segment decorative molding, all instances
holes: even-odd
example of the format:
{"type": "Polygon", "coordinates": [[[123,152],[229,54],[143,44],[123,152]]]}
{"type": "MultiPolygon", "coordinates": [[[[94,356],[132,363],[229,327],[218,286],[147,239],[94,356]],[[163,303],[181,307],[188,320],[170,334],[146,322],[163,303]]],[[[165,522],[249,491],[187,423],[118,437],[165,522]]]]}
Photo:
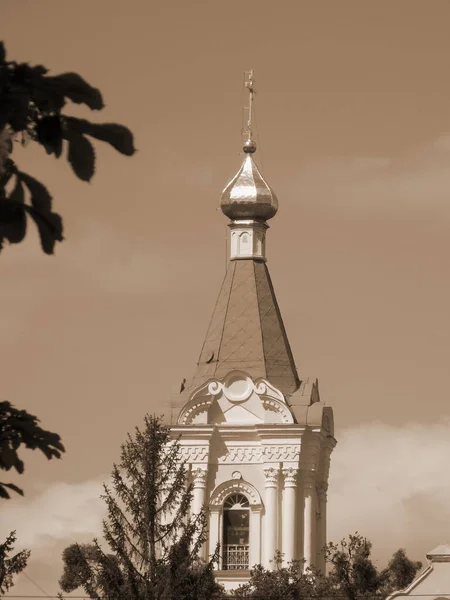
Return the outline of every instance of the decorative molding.
{"type": "Polygon", "coordinates": [[[203,463],[208,462],[208,458],[209,450],[208,446],[192,446],[180,446],[180,455],[183,461],[187,461],[189,463],[196,463],[200,462],[203,463]]]}
{"type": "Polygon", "coordinates": [[[262,397],[261,400],[264,407],[265,408],[281,415],[283,423],[287,423],[291,424],[295,422],[294,421],[292,414],[290,410],[286,404],[278,399],[269,397],[262,397]]]}
{"type": "Polygon", "coordinates": [[[252,508],[255,509],[262,506],[262,500],[256,488],[247,482],[242,480],[233,479],[220,484],[211,495],[210,501],[209,503],[212,510],[215,508],[222,506],[227,497],[234,493],[241,493],[247,497],[252,508]]]}
{"type": "Polygon", "coordinates": [[[285,484],[285,488],[293,488],[297,487],[298,475],[298,469],[297,469],[290,467],[288,468],[282,470],[282,471],[284,478],[285,484]]]}
{"type": "Polygon", "coordinates": [[[218,458],[218,463],[221,464],[246,463],[263,463],[263,449],[259,446],[229,446],[227,453],[219,457],[218,458]]]}
{"type": "Polygon", "coordinates": [[[260,396],[269,396],[282,402],[285,402],[285,399],[283,395],[278,389],[273,386],[266,380],[260,379],[255,382],[255,392],[260,396]]]}
{"type": "Polygon", "coordinates": [[[198,415],[207,411],[212,402],[212,397],[206,397],[199,401],[190,405],[186,406],[184,411],[180,415],[179,420],[179,424],[186,425],[192,423],[194,417],[198,415]]]}
{"type": "Polygon", "coordinates": [[[279,478],[280,470],[273,467],[269,467],[269,468],[264,469],[265,481],[265,487],[268,488],[274,487],[278,487],[279,478]]]}
{"type": "Polygon", "coordinates": [[[209,393],[214,396],[218,395],[222,392],[223,386],[220,381],[214,380],[209,383],[207,388],[209,393]]]}
{"type": "Polygon", "coordinates": [[[192,471],[193,488],[204,488],[206,487],[207,475],[207,470],[199,467],[192,471]]]}
{"type": "Polygon", "coordinates": [[[300,447],[297,443],[296,445],[280,445],[264,446],[263,457],[266,462],[273,461],[281,460],[288,461],[295,461],[299,459],[300,455],[300,447]]]}
{"type": "Polygon", "coordinates": [[[235,480],[241,480],[242,478],[242,474],[238,471],[234,471],[232,474],[232,479],[235,480]]]}
{"type": "Polygon", "coordinates": [[[278,413],[281,417],[283,423],[294,423],[294,419],[282,393],[267,381],[263,379],[253,380],[248,374],[243,371],[236,370],[229,373],[221,380],[211,379],[194,391],[178,417],[177,424],[186,425],[192,423],[197,416],[208,411],[211,404],[216,397],[223,395],[230,403],[241,403],[249,399],[254,392],[258,395],[265,409],[278,413]]]}
{"type": "MultiPolygon", "coordinates": [[[[281,461],[290,461],[295,462],[299,460],[300,454],[300,445],[292,445],[248,446],[228,446],[227,453],[217,458],[218,464],[232,464],[236,463],[257,464],[263,464],[264,462],[281,461]]],[[[189,463],[203,463],[208,462],[209,452],[209,447],[204,445],[200,446],[187,445],[180,447],[180,452],[181,458],[189,463]]]]}

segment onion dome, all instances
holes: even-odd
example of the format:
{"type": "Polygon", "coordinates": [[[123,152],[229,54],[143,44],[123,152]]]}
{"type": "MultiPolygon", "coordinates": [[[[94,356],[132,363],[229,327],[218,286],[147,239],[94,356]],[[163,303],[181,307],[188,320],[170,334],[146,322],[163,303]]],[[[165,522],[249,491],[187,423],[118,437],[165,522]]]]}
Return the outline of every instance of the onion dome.
{"type": "Polygon", "coordinates": [[[274,217],[278,210],[278,201],[276,195],[264,179],[254,161],[252,155],[256,150],[256,145],[254,141],[249,139],[245,143],[243,149],[246,156],[242,165],[238,172],[225,188],[222,193],[220,206],[223,213],[232,220],[260,220],[265,221],[274,217]]]}

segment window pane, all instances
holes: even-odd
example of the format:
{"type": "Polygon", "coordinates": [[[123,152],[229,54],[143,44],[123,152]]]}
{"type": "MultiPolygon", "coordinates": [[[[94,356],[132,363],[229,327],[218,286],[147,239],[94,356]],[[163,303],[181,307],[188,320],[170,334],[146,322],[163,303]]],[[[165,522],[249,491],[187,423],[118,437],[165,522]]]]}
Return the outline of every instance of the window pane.
{"type": "Polygon", "coordinates": [[[235,544],[249,544],[249,510],[244,510],[235,509],[233,510],[224,510],[224,545],[235,544]]]}

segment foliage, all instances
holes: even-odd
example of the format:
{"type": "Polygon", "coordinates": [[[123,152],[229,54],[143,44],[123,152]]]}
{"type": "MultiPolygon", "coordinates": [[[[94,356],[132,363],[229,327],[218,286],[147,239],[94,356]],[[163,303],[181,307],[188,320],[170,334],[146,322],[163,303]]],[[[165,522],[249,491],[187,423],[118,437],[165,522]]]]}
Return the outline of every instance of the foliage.
{"type": "MultiPolygon", "coordinates": [[[[8,401],[1,401],[0,406],[0,469],[8,471],[13,468],[20,474],[24,472],[24,464],[17,454],[21,445],[33,450],[38,449],[49,459],[61,457],[61,453],[65,451],[59,435],[45,430],[38,425],[39,419],[23,410],[16,409],[8,401]]],[[[23,496],[23,491],[17,486],[0,482],[0,498],[9,498],[8,488],[23,496]]]]}
{"type": "Polygon", "coordinates": [[[328,577],[331,587],[350,600],[355,600],[361,597],[373,597],[379,590],[385,580],[373,564],[370,557],[372,544],[357,533],[348,537],[348,541],[344,539],[338,544],[329,543],[325,551],[326,560],[332,567],[328,577]]]}
{"type": "Polygon", "coordinates": [[[274,569],[266,569],[260,565],[252,569],[249,583],[238,588],[232,596],[238,600],[275,600],[340,599],[354,600],[384,598],[395,591],[406,587],[411,583],[422,566],[421,562],[413,562],[408,559],[404,550],[398,550],[394,555],[385,569],[378,571],[371,559],[371,543],[357,533],[342,540],[339,544],[329,543],[324,549],[326,560],[330,567],[328,575],[321,573],[316,569],[304,569],[304,562],[294,561],[283,567],[281,553],[276,554],[274,569]]]}
{"type": "Polygon", "coordinates": [[[133,438],[130,434],[122,446],[119,466],[114,465],[112,473],[112,489],[105,485],[103,497],[107,507],[107,517],[103,524],[103,534],[111,552],[106,553],[97,540],[87,545],[73,544],[63,551],[64,572],[60,580],[61,589],[68,593],[82,586],[90,598],[107,597],[111,600],[127,599],[166,600],[174,598],[181,600],[201,600],[221,598],[221,588],[215,583],[212,570],[218,556],[213,556],[207,564],[195,557],[206,540],[207,517],[205,511],[189,518],[192,495],[192,485],[186,485],[186,469],[180,455],[180,448],[177,441],[172,442],[169,428],[163,426],[159,418],[146,416],[143,432],[136,428],[133,438]]]}
{"type": "Polygon", "coordinates": [[[90,181],[95,171],[95,151],[89,137],[106,142],[123,155],[130,156],[135,152],[132,133],[124,126],[113,123],[98,124],[62,114],[63,109],[69,101],[75,104],[83,104],[92,110],[100,110],[104,108],[101,92],[87,83],[79,74],[70,72],[54,76],[47,75],[48,70],[41,65],[34,66],[7,60],[4,44],[0,41],[0,252],[6,240],[11,244],[22,242],[26,234],[27,216],[31,218],[37,226],[43,251],[53,255],[55,243],[63,241],[63,225],[60,215],[52,211],[52,198],[47,188],[33,177],[21,171],[11,158],[14,140],[26,145],[32,141],[42,146],[48,154],[59,158],[66,147],[67,158],[76,176],[83,181],[90,181]],[[5,186],[14,182],[12,191],[8,193],[5,186]],[[25,195],[29,197],[28,204],[25,195]]]}
{"type": "Polygon", "coordinates": [[[417,573],[422,567],[422,563],[419,561],[412,561],[407,558],[405,549],[400,549],[395,552],[383,574],[385,580],[385,584],[388,590],[401,590],[406,588],[414,579],[417,573]]]}
{"type": "Polygon", "coordinates": [[[4,543],[0,545],[0,595],[6,594],[13,584],[13,576],[22,572],[25,568],[31,551],[24,550],[10,557],[10,553],[14,550],[14,545],[16,541],[16,535],[15,531],[9,535],[4,543]]]}
{"type": "Polygon", "coordinates": [[[231,597],[237,600],[280,600],[321,599],[326,597],[329,592],[326,581],[322,578],[317,570],[310,568],[304,570],[304,561],[290,561],[287,566],[283,567],[283,555],[278,551],[272,562],[271,568],[267,569],[260,565],[255,566],[251,571],[251,578],[249,583],[242,585],[234,591],[231,597]]]}

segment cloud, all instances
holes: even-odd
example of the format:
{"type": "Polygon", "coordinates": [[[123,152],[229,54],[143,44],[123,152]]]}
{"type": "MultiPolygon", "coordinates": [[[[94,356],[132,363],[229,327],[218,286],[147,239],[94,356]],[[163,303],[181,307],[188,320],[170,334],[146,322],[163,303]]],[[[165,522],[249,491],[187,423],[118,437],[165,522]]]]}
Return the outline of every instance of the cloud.
{"type": "Polygon", "coordinates": [[[410,555],[421,560],[426,552],[450,539],[450,472],[448,468],[448,458],[450,454],[450,421],[446,419],[439,423],[431,424],[407,423],[402,427],[389,426],[381,422],[366,424],[342,431],[338,438],[338,444],[333,452],[330,476],[328,513],[329,539],[335,541],[357,530],[373,542],[374,555],[383,562],[399,547],[405,547],[410,555]]]}
{"type": "MultiPolygon", "coordinates": [[[[338,432],[338,443],[332,455],[328,507],[328,539],[336,542],[350,533],[358,531],[372,541],[374,557],[383,565],[398,547],[404,547],[412,558],[423,560],[425,552],[450,539],[450,474],[447,460],[450,455],[450,420],[446,419],[434,424],[406,423],[402,428],[376,422],[338,432]]],[[[89,542],[95,536],[101,537],[105,505],[99,497],[102,492],[102,483],[109,477],[100,477],[81,483],[71,484],[62,482],[54,483],[33,496],[14,499],[4,503],[0,525],[1,539],[13,528],[17,529],[18,547],[34,550],[32,559],[47,562],[50,566],[52,553],[73,542],[89,542]]]]}
{"type": "Polygon", "coordinates": [[[0,524],[0,539],[2,539],[13,529],[17,531],[18,547],[39,551],[38,556],[42,558],[42,553],[50,552],[58,542],[63,541],[67,543],[89,541],[95,536],[100,536],[102,529],[102,522],[105,512],[105,503],[99,497],[102,492],[102,482],[108,480],[107,476],[85,482],[72,484],[61,482],[54,483],[33,496],[15,497],[2,505],[2,518],[0,524]]]}
{"type": "Polygon", "coordinates": [[[364,157],[333,158],[317,163],[306,163],[298,174],[295,183],[295,195],[289,194],[297,203],[297,197],[300,193],[303,202],[329,209],[357,214],[378,211],[396,213],[402,212],[406,215],[417,214],[429,214],[450,219],[450,202],[448,201],[450,189],[450,135],[443,135],[437,139],[397,157],[372,156],[364,157]]]}

